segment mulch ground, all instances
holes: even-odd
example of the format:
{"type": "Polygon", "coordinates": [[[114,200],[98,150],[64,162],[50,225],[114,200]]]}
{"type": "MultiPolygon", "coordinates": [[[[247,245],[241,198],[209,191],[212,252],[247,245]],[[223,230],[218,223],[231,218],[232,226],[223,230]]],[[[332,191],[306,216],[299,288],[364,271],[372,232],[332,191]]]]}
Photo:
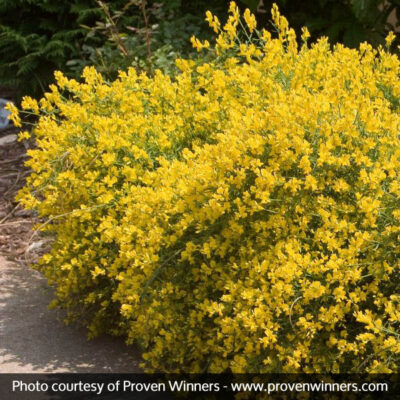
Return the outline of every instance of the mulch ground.
{"type": "MultiPolygon", "coordinates": [[[[28,158],[26,152],[29,147],[33,147],[33,143],[26,142],[22,143],[17,141],[17,137],[19,130],[11,125],[0,130],[0,254],[8,259],[26,264],[31,263],[36,261],[40,252],[41,242],[39,236],[33,234],[32,228],[36,222],[35,216],[32,212],[25,210],[16,202],[15,197],[18,191],[24,186],[26,178],[30,172],[28,168],[24,165],[28,158]]],[[[4,96],[0,91],[0,97],[4,96]]]]}

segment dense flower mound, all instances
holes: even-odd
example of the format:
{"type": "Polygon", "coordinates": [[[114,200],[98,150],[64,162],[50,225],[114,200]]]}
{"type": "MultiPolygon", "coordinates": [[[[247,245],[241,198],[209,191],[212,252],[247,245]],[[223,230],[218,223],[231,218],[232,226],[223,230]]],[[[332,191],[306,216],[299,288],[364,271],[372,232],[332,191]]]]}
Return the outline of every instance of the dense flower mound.
{"type": "MultiPolygon", "coordinates": [[[[275,6],[271,12],[278,34],[257,31],[254,17],[247,10],[242,21],[235,3],[231,3],[229,20],[222,28],[217,18],[208,13],[207,20],[218,34],[212,62],[177,60],[181,72],[174,80],[158,72],[154,78],[136,74],[133,68],[109,85],[92,69],[86,69],[82,85],[57,73],[58,84],[38,103],[26,97],[22,106],[41,116],[34,130],[38,145],[27,164],[34,170],[19,198],[24,206],[35,209],[46,222],[40,228],[51,233],[55,239],[51,252],[42,258],[39,268],[56,288],[56,304],[67,309],[70,319],[83,321],[93,336],[102,331],[128,336],[128,343],[138,342],[144,350],[144,365],[149,371],[318,372],[387,372],[400,370],[400,114],[400,60],[382,48],[375,50],[365,43],[356,51],[339,45],[332,49],[325,38],[309,46],[305,29],[300,44],[275,6]],[[245,32],[237,30],[240,24],[248,24],[245,32]]],[[[211,46],[192,37],[193,45],[200,50],[211,46]]]]}

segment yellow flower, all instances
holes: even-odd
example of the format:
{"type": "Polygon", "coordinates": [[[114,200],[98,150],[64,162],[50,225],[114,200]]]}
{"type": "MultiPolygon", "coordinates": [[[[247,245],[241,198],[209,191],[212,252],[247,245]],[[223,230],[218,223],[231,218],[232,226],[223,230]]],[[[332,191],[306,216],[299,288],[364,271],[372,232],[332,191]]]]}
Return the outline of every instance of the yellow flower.
{"type": "Polygon", "coordinates": [[[302,33],[301,38],[303,42],[306,42],[309,37],[310,39],[310,35],[311,36],[309,31],[308,31],[307,27],[303,27],[302,29],[302,33]]]}
{"type": "Polygon", "coordinates": [[[396,37],[393,31],[390,31],[388,35],[387,35],[385,39],[386,45],[388,47],[390,47],[392,43],[396,37]]]}
{"type": "Polygon", "coordinates": [[[10,113],[9,117],[8,117],[13,123],[16,127],[22,127],[21,120],[20,118],[18,108],[12,103],[10,102],[6,104],[5,109],[9,111],[10,113]]]}
{"type": "Polygon", "coordinates": [[[257,25],[256,19],[254,15],[254,14],[251,13],[249,9],[246,9],[243,15],[245,21],[249,29],[250,33],[252,33],[256,27],[257,25]]]}

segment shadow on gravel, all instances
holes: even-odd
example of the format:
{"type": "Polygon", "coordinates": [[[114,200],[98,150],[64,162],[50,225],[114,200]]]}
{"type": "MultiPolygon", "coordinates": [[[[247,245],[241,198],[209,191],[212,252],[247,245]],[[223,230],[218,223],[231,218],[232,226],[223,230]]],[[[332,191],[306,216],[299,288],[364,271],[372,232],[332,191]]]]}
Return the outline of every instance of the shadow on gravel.
{"type": "Polygon", "coordinates": [[[110,337],[102,337],[87,342],[86,331],[82,328],[64,325],[59,311],[48,310],[47,306],[51,298],[51,292],[44,278],[37,272],[25,266],[7,261],[0,255],[0,372],[122,372],[130,373],[139,372],[140,353],[131,347],[127,347],[121,339],[110,337]]]}

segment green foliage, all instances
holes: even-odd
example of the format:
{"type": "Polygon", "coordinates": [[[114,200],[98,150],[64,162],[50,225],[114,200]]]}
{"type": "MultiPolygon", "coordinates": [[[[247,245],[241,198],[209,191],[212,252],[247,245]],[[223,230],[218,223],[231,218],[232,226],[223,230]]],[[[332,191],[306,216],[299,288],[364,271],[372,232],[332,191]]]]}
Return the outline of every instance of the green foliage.
{"type": "Polygon", "coordinates": [[[205,11],[210,9],[215,13],[221,15],[225,13],[225,1],[216,1],[211,5],[206,1],[196,1],[189,4],[180,0],[169,1],[162,3],[151,1],[134,0],[129,2],[122,8],[115,7],[113,3],[103,3],[103,14],[102,19],[96,22],[95,26],[88,27],[87,39],[100,35],[105,39],[102,45],[95,47],[85,43],[82,49],[85,54],[85,58],[70,60],[68,63],[79,75],[82,71],[83,67],[89,65],[95,65],[98,70],[110,79],[115,79],[118,75],[118,70],[133,66],[150,74],[156,69],[160,69],[169,74],[176,74],[175,59],[181,57],[189,57],[193,55],[194,51],[188,39],[193,35],[210,38],[204,19],[205,11]]]}
{"type": "Polygon", "coordinates": [[[0,6],[0,85],[13,87],[20,93],[40,94],[47,86],[55,69],[64,69],[65,61],[80,52],[80,45],[85,35],[85,30],[79,25],[85,22],[94,21],[99,17],[99,11],[90,0],[75,0],[68,2],[53,0],[2,0],[0,6]]]}
{"type": "Polygon", "coordinates": [[[258,0],[242,0],[242,4],[243,3],[252,10],[255,11],[257,11],[257,9],[261,2],[258,0]]]}
{"type": "Polygon", "coordinates": [[[375,46],[384,43],[384,39],[390,30],[397,28],[389,20],[389,16],[399,16],[400,10],[400,2],[396,0],[319,0],[308,1],[290,0],[277,0],[278,4],[292,25],[297,30],[303,26],[307,26],[313,37],[328,36],[332,44],[339,42],[353,48],[357,47],[361,42],[366,41],[375,46]]]}
{"type": "Polygon", "coordinates": [[[8,86],[17,89],[19,95],[26,94],[39,96],[53,80],[54,70],[61,70],[71,77],[79,78],[84,66],[93,64],[109,78],[115,78],[119,69],[124,69],[132,65],[148,71],[161,68],[169,73],[174,73],[174,60],[179,55],[186,55],[192,51],[188,39],[193,33],[201,36],[200,31],[204,25],[204,12],[209,8],[218,13],[227,2],[221,0],[214,2],[212,7],[205,1],[195,1],[190,3],[174,0],[159,3],[155,1],[132,1],[116,0],[107,5],[111,17],[116,24],[113,37],[110,33],[109,20],[96,0],[74,0],[67,2],[56,0],[2,0],[0,4],[0,86],[8,86]],[[123,54],[115,42],[115,33],[123,42],[128,54],[123,54]],[[148,19],[145,24],[140,4],[145,3],[148,19]]]}
{"type": "MultiPolygon", "coordinates": [[[[0,5],[0,86],[14,87],[20,94],[41,95],[53,80],[54,70],[61,70],[70,77],[79,78],[85,65],[93,65],[109,79],[115,79],[119,70],[132,66],[152,74],[158,67],[170,75],[176,72],[174,61],[177,57],[190,57],[193,53],[188,37],[195,35],[201,39],[212,39],[204,21],[205,10],[210,10],[222,20],[226,19],[226,0],[197,0],[193,1],[169,0],[162,2],[151,0],[114,0],[101,6],[97,0],[73,0],[66,2],[58,0],[1,0],[0,5]],[[103,8],[108,9],[108,17],[103,8]],[[147,15],[144,19],[143,7],[147,15]]],[[[388,31],[393,29],[400,12],[400,0],[275,0],[298,32],[302,26],[307,26],[313,38],[328,36],[331,43],[341,42],[350,47],[356,47],[365,40],[376,46],[383,43],[388,31]]],[[[248,7],[256,12],[260,27],[271,28],[267,15],[272,2],[264,0],[240,0],[241,9],[248,7]]]]}

